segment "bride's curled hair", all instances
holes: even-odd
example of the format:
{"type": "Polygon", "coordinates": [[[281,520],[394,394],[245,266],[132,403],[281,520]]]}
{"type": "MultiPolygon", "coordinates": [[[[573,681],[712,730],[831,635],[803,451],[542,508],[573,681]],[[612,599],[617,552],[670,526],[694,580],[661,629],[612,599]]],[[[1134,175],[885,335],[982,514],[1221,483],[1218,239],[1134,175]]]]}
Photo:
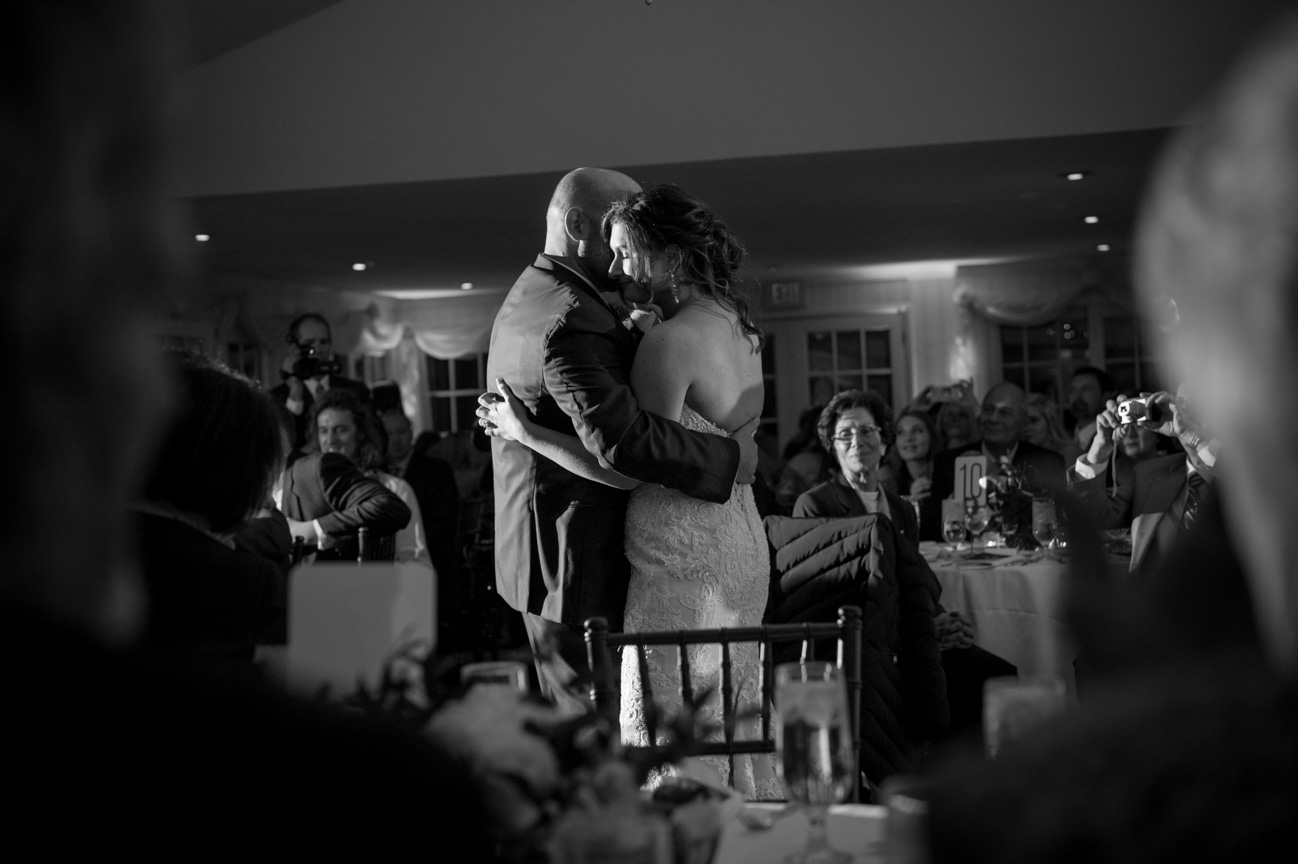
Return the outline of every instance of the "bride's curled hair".
{"type": "MultiPolygon", "coordinates": [[[[602,227],[606,240],[615,222],[622,224],[632,247],[639,255],[641,262],[647,261],[649,253],[664,253],[674,246],[679,252],[683,279],[734,312],[744,333],[758,337],[758,351],[764,343],[764,334],[751,320],[740,270],[746,257],[746,250],[728,227],[703,204],[673,184],[651,184],[632,196],[613,203],[604,216],[602,227]]],[[[648,272],[633,274],[638,281],[647,280],[648,272]]]]}

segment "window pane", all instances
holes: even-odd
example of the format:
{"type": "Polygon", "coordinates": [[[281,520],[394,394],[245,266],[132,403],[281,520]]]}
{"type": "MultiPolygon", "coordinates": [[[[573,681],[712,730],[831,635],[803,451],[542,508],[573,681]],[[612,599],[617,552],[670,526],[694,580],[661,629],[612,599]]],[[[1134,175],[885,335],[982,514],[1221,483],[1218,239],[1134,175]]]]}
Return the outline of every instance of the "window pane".
{"type": "Polygon", "coordinates": [[[868,381],[868,386],[882,397],[883,401],[890,406],[893,404],[892,391],[892,379],[891,375],[870,375],[868,381]]]}
{"type": "MultiPolygon", "coordinates": [[[[428,356],[427,361],[427,377],[429,384],[429,389],[433,391],[443,391],[451,389],[450,382],[449,361],[428,356]]],[[[438,426],[439,429],[449,428],[438,426]]]]}
{"type": "Polygon", "coordinates": [[[763,381],[764,395],[762,417],[768,417],[773,418],[777,416],[776,387],[776,383],[774,379],[766,379],[763,381]]]}
{"type": "Polygon", "coordinates": [[[831,372],[833,368],[832,363],[832,355],[831,334],[827,332],[807,333],[808,370],[814,372],[831,372]]]}
{"type": "Polygon", "coordinates": [[[1120,393],[1130,395],[1136,393],[1139,389],[1139,382],[1137,376],[1137,368],[1135,363],[1129,362],[1125,363],[1106,363],[1106,369],[1113,378],[1120,393]]]}
{"type": "Polygon", "coordinates": [[[1023,329],[1019,327],[1000,327],[1003,363],[1009,364],[1022,362],[1024,358],[1023,339],[1023,329]]]}
{"type": "Polygon", "coordinates": [[[443,432],[451,429],[451,413],[450,399],[446,397],[432,397],[431,402],[432,423],[434,431],[443,432]]]}
{"type": "Polygon", "coordinates": [[[775,335],[767,333],[765,337],[765,342],[761,353],[762,371],[763,375],[775,375],[775,335]]]}
{"type": "Polygon", "coordinates": [[[1054,362],[1058,357],[1057,328],[1054,323],[1037,327],[1025,328],[1027,348],[1027,360],[1032,361],[1047,361],[1054,362]]]}
{"type": "Polygon", "coordinates": [[[1058,403],[1057,370],[1055,366],[1038,365],[1028,367],[1028,373],[1026,389],[1032,393],[1041,393],[1048,396],[1058,403]]]}
{"type": "Polygon", "coordinates": [[[1159,375],[1157,366],[1151,361],[1146,362],[1142,362],[1139,367],[1141,375],[1140,383],[1140,389],[1149,392],[1154,392],[1160,390],[1167,389],[1166,385],[1162,381],[1159,375]]]}
{"type": "Polygon", "coordinates": [[[837,377],[838,385],[837,392],[850,389],[863,389],[864,383],[864,378],[860,375],[841,375],[837,377]]]}
{"type": "Polygon", "coordinates": [[[1088,319],[1086,307],[1069,309],[1067,315],[1060,320],[1061,336],[1061,346],[1072,350],[1075,354],[1086,349],[1089,344],[1088,319]]]}
{"type": "Polygon", "coordinates": [[[852,371],[862,369],[861,360],[862,355],[861,348],[861,331],[840,331],[836,334],[838,370],[852,371]]]}
{"type": "Polygon", "coordinates": [[[454,360],[454,389],[482,389],[482,382],[479,376],[478,358],[473,356],[454,360]]]}
{"type": "Polygon", "coordinates": [[[472,430],[476,424],[476,412],[478,405],[478,394],[454,397],[455,405],[454,431],[472,430]]]}
{"type": "Polygon", "coordinates": [[[866,332],[866,346],[867,368],[872,370],[877,369],[890,369],[892,366],[890,350],[890,333],[886,330],[875,330],[866,332]]]}
{"type": "Polygon", "coordinates": [[[825,405],[836,392],[831,378],[825,377],[812,377],[809,382],[809,405],[825,405]]]}
{"type": "Polygon", "coordinates": [[[1103,321],[1105,344],[1105,358],[1131,358],[1136,356],[1136,334],[1135,321],[1129,317],[1105,317],[1103,321]]]}

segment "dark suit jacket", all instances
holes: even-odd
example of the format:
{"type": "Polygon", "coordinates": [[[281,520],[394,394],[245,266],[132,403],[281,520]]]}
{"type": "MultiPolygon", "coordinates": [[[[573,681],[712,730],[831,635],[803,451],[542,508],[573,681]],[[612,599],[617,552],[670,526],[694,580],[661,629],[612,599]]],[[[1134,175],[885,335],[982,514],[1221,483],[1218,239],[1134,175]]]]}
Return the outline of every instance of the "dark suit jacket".
{"type": "MultiPolygon", "coordinates": [[[[294,415],[295,435],[295,454],[301,454],[309,443],[314,430],[309,428],[314,399],[309,389],[304,385],[303,391],[304,407],[301,415],[294,415]]],[[[368,403],[371,399],[370,389],[362,382],[341,376],[329,376],[329,389],[346,389],[355,393],[368,403]]],[[[289,394],[288,382],[282,382],[271,389],[270,396],[281,405],[286,405],[289,394]]]]}
{"type": "Polygon", "coordinates": [[[145,644],[150,650],[164,654],[183,664],[251,670],[257,643],[283,642],[287,616],[284,574],[271,560],[230,548],[198,530],[176,519],[142,512],[137,517],[141,568],[148,592],[148,611],[145,644]]]}
{"type": "MultiPolygon", "coordinates": [[[[628,380],[638,341],[573,263],[543,255],[520,276],[503,303],[493,326],[487,379],[503,378],[524,402],[537,424],[580,437],[586,448],[625,475],[674,488],[692,496],[719,503],[729,499],[738,465],[738,444],[723,437],[689,431],[679,424],[639,409],[628,380]]],[[[582,479],[520,444],[492,438],[496,572],[499,595],[515,610],[574,625],[595,614],[608,618],[613,629],[620,629],[630,571],[622,549],[627,492],[582,479]]]]}
{"type": "Polygon", "coordinates": [[[1105,492],[1105,475],[1089,480],[1074,476],[1073,490],[1097,524],[1104,529],[1124,529],[1130,527],[1132,534],[1132,550],[1129,570],[1134,573],[1146,573],[1156,566],[1157,560],[1169,551],[1171,543],[1158,543],[1160,532],[1166,541],[1170,533],[1163,523],[1176,500],[1183,495],[1187,485],[1187,467],[1185,454],[1172,454],[1135,464],[1133,471],[1119,474],[1111,492],[1105,492]]]}
{"type": "Polygon", "coordinates": [[[420,508],[431,559],[439,578],[439,585],[453,581],[459,569],[458,528],[460,496],[453,470],[447,461],[413,452],[406,465],[401,477],[412,487],[420,508]]]}
{"type": "MultiPolygon", "coordinates": [[[[1027,482],[1037,488],[1055,491],[1063,488],[1065,473],[1064,458],[1054,451],[1034,445],[1025,440],[1018,443],[1012,465],[1025,471],[1027,482]]],[[[950,496],[954,489],[955,462],[957,457],[967,454],[982,454],[982,442],[976,442],[963,447],[944,451],[935,457],[930,499],[936,503],[938,518],[926,519],[921,528],[921,537],[925,540],[941,540],[940,509],[942,501],[950,496]]]]}
{"type": "Polygon", "coordinates": [[[291,519],[302,521],[318,520],[321,529],[336,542],[325,558],[356,559],[358,552],[357,530],[363,525],[376,535],[394,534],[406,526],[411,518],[411,511],[400,498],[375,481],[368,478],[346,457],[335,453],[313,453],[296,460],[286,471],[282,499],[282,511],[291,519]]]}

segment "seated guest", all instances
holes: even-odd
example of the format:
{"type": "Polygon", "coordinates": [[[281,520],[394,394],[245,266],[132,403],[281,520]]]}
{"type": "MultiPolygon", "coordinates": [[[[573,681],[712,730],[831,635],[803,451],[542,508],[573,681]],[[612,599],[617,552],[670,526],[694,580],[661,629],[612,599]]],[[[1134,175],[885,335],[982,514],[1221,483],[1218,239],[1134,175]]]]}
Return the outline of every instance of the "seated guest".
{"type": "MultiPolygon", "coordinates": [[[[1095,433],[1096,419],[1108,400],[1116,393],[1116,386],[1112,377],[1105,371],[1096,367],[1086,366],[1073,371],[1068,395],[1069,408],[1073,421],[1073,438],[1081,453],[1089,448],[1091,440],[1095,433]]],[[[1071,463],[1076,454],[1070,458],[1066,456],[1066,462],[1071,463]]]]}
{"type": "MultiPolygon", "coordinates": [[[[0,227],[0,358],[11,373],[4,395],[15,420],[6,427],[8,508],[0,526],[0,646],[8,660],[5,778],[24,792],[6,806],[6,837],[16,848],[47,849],[80,859],[126,843],[144,860],[184,857],[184,838],[199,838],[203,853],[226,857],[261,848],[280,855],[358,855],[394,825],[417,826],[433,843],[454,842],[463,860],[490,860],[490,833],[469,774],[443,747],[404,728],[270,690],[251,678],[196,667],[175,654],[137,650],[157,609],[139,572],[135,515],[127,504],[138,497],[165,422],[207,408],[187,395],[168,405],[178,385],[161,361],[146,325],[196,281],[183,265],[188,246],[170,187],[165,145],[173,140],[167,114],[176,73],[164,59],[178,52],[167,22],[172,4],[134,0],[42,0],[9,4],[0,34],[0,148],[5,210],[0,227]],[[86,806],[68,807],[68,783],[73,782],[86,806]]],[[[220,487],[248,483],[247,504],[194,502],[187,496],[203,478],[160,477],[167,536],[183,536],[185,547],[225,550],[211,535],[227,515],[255,503],[266,478],[253,471],[220,487]]],[[[241,412],[253,398],[207,371],[192,377],[232,395],[241,412]]],[[[249,455],[233,459],[254,464],[279,449],[253,430],[249,455]]],[[[164,460],[207,445],[167,434],[164,460]]],[[[188,567],[169,572],[185,581],[188,567]]]]}
{"type": "Polygon", "coordinates": [[[175,407],[144,487],[144,500],[137,515],[142,569],[149,595],[150,610],[145,645],[196,662],[251,669],[255,645],[273,633],[282,641],[286,614],[286,591],[283,574],[270,560],[235,549],[231,536],[263,502],[282,461],[279,432],[268,398],[250,382],[198,358],[176,359],[178,391],[175,407]]]}
{"type": "Polygon", "coordinates": [[[961,448],[978,441],[977,408],[964,400],[942,401],[937,408],[936,422],[940,443],[940,451],[961,448]]]}
{"type": "Polygon", "coordinates": [[[406,507],[410,516],[395,532],[387,531],[385,523],[370,521],[366,523],[373,536],[395,533],[395,561],[416,562],[432,568],[417,498],[408,483],[381,470],[386,451],[386,436],[368,403],[347,390],[335,390],[320,396],[315,408],[316,447],[324,454],[344,456],[369,479],[380,484],[406,507]]]}
{"type": "Polygon", "coordinates": [[[780,468],[773,488],[774,508],[777,513],[789,514],[797,499],[802,493],[827,479],[833,470],[833,460],[825,450],[816,431],[816,425],[823,406],[814,406],[803,411],[799,418],[799,433],[787,443],[783,455],[784,464],[780,468]]]}
{"type": "Polygon", "coordinates": [[[453,470],[447,461],[417,451],[412,444],[412,426],[402,410],[397,409],[380,413],[380,418],[387,435],[386,473],[405,482],[413,491],[432,563],[439,578],[439,594],[443,587],[454,585],[459,570],[458,527],[460,504],[459,490],[453,470]]]}
{"type": "Polygon", "coordinates": [[[895,445],[884,457],[879,470],[879,481],[886,490],[909,502],[916,512],[920,522],[940,520],[940,510],[931,494],[933,458],[938,449],[936,425],[932,413],[916,408],[906,408],[899,416],[895,425],[895,445]]]}
{"type": "Polygon", "coordinates": [[[946,695],[951,717],[951,738],[981,740],[983,680],[992,676],[1016,674],[1016,666],[973,644],[972,624],[959,612],[945,610],[940,602],[941,586],[928,564],[918,552],[919,531],[913,507],[894,493],[882,489],[877,482],[877,469],[889,445],[887,431],[891,412],[875,391],[845,391],[836,395],[822,413],[819,425],[820,436],[833,448],[839,469],[830,480],[805,493],[794,506],[794,517],[842,517],[879,513],[888,517],[888,524],[897,553],[897,566],[912,568],[931,593],[935,611],[934,622],[945,679],[946,695]]]}
{"type": "MultiPolygon", "coordinates": [[[[1025,486],[1029,489],[1062,487],[1065,470],[1064,459],[1057,453],[1023,440],[1025,417],[1025,394],[1021,388],[1010,382],[1001,382],[990,389],[984,397],[978,420],[981,441],[940,453],[935,459],[932,495],[940,502],[952,496],[955,482],[955,461],[960,455],[979,454],[986,456],[989,475],[996,476],[1001,459],[1024,473],[1025,486]]],[[[941,525],[921,526],[921,538],[927,540],[940,540],[941,525]]]]}
{"type": "Polygon", "coordinates": [[[1129,568],[1132,573],[1151,572],[1196,516],[1213,478],[1219,444],[1202,429],[1182,388],[1176,397],[1163,391],[1146,397],[1160,412],[1159,422],[1124,423],[1117,410],[1126,397],[1110,400],[1096,419],[1096,429],[1089,451],[1078,459],[1070,469],[1072,487],[1101,529],[1132,529],[1132,548],[1129,568]],[[1136,464],[1131,472],[1115,472],[1118,482],[1111,493],[1106,493],[1105,476],[1116,453],[1115,439],[1120,431],[1133,428],[1155,435],[1172,435],[1181,445],[1181,453],[1147,459],[1136,464]]]}
{"type": "Polygon", "coordinates": [[[1053,400],[1043,394],[1034,393],[1028,395],[1025,402],[1025,420],[1023,438],[1033,445],[1057,452],[1064,460],[1066,465],[1070,465],[1084,451],[1065,431],[1059,407],[1053,400]]]}

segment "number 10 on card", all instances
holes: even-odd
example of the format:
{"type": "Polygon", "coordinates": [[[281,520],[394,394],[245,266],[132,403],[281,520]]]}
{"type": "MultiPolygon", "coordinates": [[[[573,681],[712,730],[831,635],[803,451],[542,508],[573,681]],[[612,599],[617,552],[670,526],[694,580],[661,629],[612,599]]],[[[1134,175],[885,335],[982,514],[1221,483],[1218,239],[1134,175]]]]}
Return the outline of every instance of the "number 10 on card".
{"type": "Polygon", "coordinates": [[[955,478],[953,496],[958,500],[976,499],[980,506],[987,503],[987,490],[981,481],[988,473],[986,456],[980,455],[962,455],[955,460],[955,478]]]}

